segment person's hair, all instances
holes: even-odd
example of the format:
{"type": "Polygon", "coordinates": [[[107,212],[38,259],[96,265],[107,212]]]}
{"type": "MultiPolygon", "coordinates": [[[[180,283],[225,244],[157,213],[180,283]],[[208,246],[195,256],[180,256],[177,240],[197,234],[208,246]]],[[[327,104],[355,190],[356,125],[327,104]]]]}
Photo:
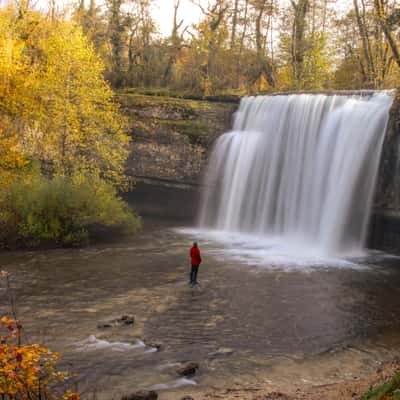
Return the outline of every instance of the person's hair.
{"type": "Polygon", "coordinates": [[[193,242],[193,246],[196,247],[197,247],[197,242],[193,242]]]}

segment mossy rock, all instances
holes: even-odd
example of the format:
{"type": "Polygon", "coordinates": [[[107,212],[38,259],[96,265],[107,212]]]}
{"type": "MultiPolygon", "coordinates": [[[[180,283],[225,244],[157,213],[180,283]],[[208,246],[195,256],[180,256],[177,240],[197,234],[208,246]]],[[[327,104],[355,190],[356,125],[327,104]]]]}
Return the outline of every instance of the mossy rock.
{"type": "Polygon", "coordinates": [[[219,92],[212,95],[205,95],[200,93],[196,93],[185,91],[167,88],[125,88],[117,93],[124,95],[143,95],[157,97],[164,97],[181,99],[190,100],[197,100],[211,102],[234,103],[239,103],[241,97],[247,94],[241,91],[219,92]]]}
{"type": "Polygon", "coordinates": [[[232,104],[222,103],[212,103],[205,101],[190,100],[179,98],[174,98],[162,96],[151,96],[139,94],[126,90],[117,94],[117,99],[120,103],[131,124],[132,132],[133,137],[142,137],[144,140],[147,135],[157,136],[156,143],[164,140],[166,136],[171,133],[176,133],[188,138],[191,144],[208,147],[212,141],[216,136],[229,129],[229,122],[232,114],[235,110],[236,106],[232,104]]]}
{"type": "Polygon", "coordinates": [[[159,122],[161,127],[175,132],[188,137],[192,145],[193,144],[202,144],[206,141],[210,140],[212,133],[210,128],[206,122],[194,120],[181,120],[177,121],[171,120],[164,120],[159,122]]]}

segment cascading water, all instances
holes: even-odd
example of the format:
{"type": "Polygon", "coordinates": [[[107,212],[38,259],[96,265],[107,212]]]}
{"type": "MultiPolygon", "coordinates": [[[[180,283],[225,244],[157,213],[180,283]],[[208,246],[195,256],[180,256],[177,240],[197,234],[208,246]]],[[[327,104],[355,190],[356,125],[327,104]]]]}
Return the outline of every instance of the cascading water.
{"type": "Polygon", "coordinates": [[[232,232],[239,232],[283,239],[287,243],[300,247],[311,247],[324,254],[353,254],[359,252],[364,245],[382,146],[393,96],[385,91],[366,96],[285,95],[252,97],[243,98],[235,117],[233,131],[223,135],[216,141],[206,173],[205,186],[200,213],[200,227],[232,232]]]}

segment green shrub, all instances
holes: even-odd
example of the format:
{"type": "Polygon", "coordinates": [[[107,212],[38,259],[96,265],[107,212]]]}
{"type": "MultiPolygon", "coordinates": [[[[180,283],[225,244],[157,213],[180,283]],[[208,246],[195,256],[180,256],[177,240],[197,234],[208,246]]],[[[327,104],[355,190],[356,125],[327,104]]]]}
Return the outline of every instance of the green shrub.
{"type": "Polygon", "coordinates": [[[118,195],[114,187],[95,175],[85,174],[76,175],[72,177],[58,176],[48,179],[37,174],[15,180],[0,195],[0,242],[7,247],[18,247],[23,246],[32,247],[54,245],[76,246],[86,244],[99,230],[103,232],[111,231],[115,235],[121,235],[135,232],[140,228],[141,222],[139,217],[132,213],[128,206],[118,195]]]}
{"type": "Polygon", "coordinates": [[[387,382],[375,388],[370,388],[361,398],[361,400],[390,400],[388,399],[396,400],[400,400],[400,371],[397,371],[391,379],[387,382]]]}

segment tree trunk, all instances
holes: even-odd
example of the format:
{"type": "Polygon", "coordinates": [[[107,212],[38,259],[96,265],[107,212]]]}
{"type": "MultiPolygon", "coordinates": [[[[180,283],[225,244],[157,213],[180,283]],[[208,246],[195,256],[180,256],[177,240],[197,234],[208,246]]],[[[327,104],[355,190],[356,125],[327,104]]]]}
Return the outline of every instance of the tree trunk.
{"type": "Polygon", "coordinates": [[[242,52],[243,54],[244,40],[247,32],[248,20],[248,6],[249,0],[245,0],[244,18],[243,21],[244,21],[243,30],[240,38],[239,51],[237,58],[236,71],[236,87],[238,88],[240,84],[239,79],[240,81],[241,62],[242,52]]]}
{"type": "Polygon", "coordinates": [[[265,54],[265,50],[263,37],[262,30],[262,25],[261,25],[266,7],[267,0],[265,0],[261,3],[260,1],[258,12],[256,19],[256,27],[255,25],[256,30],[255,35],[256,33],[256,46],[258,62],[260,63],[260,71],[259,76],[264,75],[268,83],[271,87],[275,87],[275,81],[273,75],[273,68],[271,64],[268,60],[265,54]]]}
{"type": "Polygon", "coordinates": [[[238,8],[239,0],[235,0],[233,12],[232,23],[231,38],[230,49],[232,49],[235,47],[236,35],[237,24],[238,14],[238,8]]]}
{"type": "Polygon", "coordinates": [[[177,60],[178,54],[182,47],[181,43],[183,40],[179,34],[179,30],[183,23],[182,19],[178,24],[177,18],[177,14],[180,4],[180,0],[175,0],[174,5],[174,9],[173,26],[170,40],[171,44],[170,54],[168,59],[166,68],[164,72],[163,81],[164,85],[168,85],[171,80],[171,76],[173,67],[177,60]]]}
{"type": "Polygon", "coordinates": [[[294,78],[295,82],[300,82],[302,78],[305,47],[305,38],[306,16],[309,9],[309,0],[299,0],[297,4],[292,0],[291,1],[292,5],[294,9],[294,18],[292,30],[292,58],[294,78]]]}
{"type": "Polygon", "coordinates": [[[363,1],[363,16],[361,16],[358,3],[358,0],[353,0],[356,17],[360,36],[362,41],[364,54],[367,65],[367,69],[368,81],[375,84],[375,69],[373,60],[371,52],[371,48],[365,22],[365,6],[363,1]]]}
{"type": "Polygon", "coordinates": [[[383,5],[381,0],[375,0],[374,2],[379,22],[385,35],[387,41],[392,51],[394,59],[400,69],[400,51],[398,47],[395,39],[388,25],[384,10],[383,5]]]}

